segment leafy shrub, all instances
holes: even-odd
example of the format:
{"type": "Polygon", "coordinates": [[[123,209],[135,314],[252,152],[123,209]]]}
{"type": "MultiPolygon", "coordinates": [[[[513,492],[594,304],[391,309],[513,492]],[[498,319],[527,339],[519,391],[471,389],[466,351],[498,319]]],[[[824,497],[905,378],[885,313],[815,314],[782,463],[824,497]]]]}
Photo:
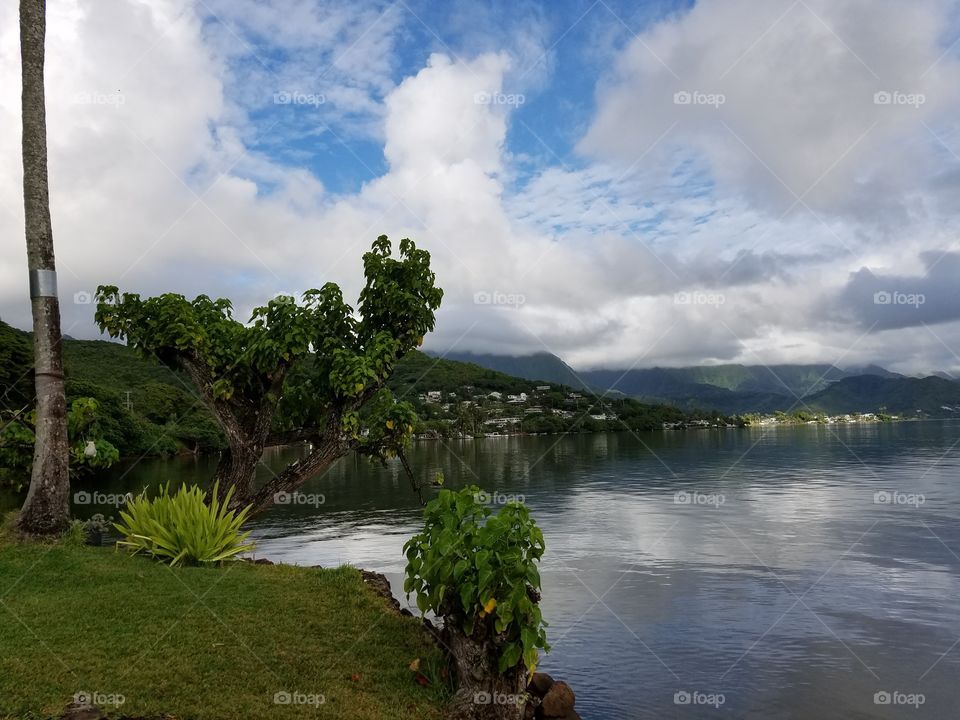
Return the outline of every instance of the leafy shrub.
{"type": "Polygon", "coordinates": [[[538,664],[540,648],[549,652],[539,601],[540,576],[536,564],[544,552],[544,537],[526,507],[519,503],[507,503],[496,514],[478,500],[479,488],[469,487],[458,492],[444,489],[425,507],[425,528],[404,545],[407,561],[404,589],[407,594],[415,591],[420,612],[431,611],[448,620],[458,621],[465,636],[473,636],[477,623],[492,623],[500,653],[498,661],[499,672],[504,672],[522,662],[531,674],[538,664]]]}
{"type": "Polygon", "coordinates": [[[233,491],[232,487],[222,502],[218,498],[218,489],[215,485],[208,505],[206,493],[196,486],[189,488],[181,487],[176,494],[169,494],[168,486],[164,484],[155,498],[148,498],[145,493],[129,502],[120,514],[122,522],[113,526],[126,538],[117,544],[130,547],[134,554],[144,552],[173,566],[184,565],[210,564],[236,558],[237,554],[254,549],[254,543],[246,543],[249,532],[241,533],[240,529],[250,510],[248,506],[239,511],[227,510],[233,491]]]}

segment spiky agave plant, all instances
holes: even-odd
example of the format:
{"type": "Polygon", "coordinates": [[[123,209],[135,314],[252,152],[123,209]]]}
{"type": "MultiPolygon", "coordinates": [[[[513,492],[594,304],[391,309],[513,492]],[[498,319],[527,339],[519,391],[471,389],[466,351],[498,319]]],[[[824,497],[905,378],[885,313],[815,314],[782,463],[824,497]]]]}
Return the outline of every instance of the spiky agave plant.
{"type": "Polygon", "coordinates": [[[232,487],[222,501],[218,500],[218,488],[215,483],[209,503],[205,492],[198,487],[181,487],[176,494],[170,495],[167,485],[163,485],[156,497],[150,498],[144,493],[127,503],[125,510],[119,512],[122,522],[114,525],[125,539],[117,544],[130,548],[134,554],[142,552],[175,566],[180,565],[206,565],[236,558],[237,554],[254,549],[254,544],[245,542],[251,533],[239,531],[250,510],[250,505],[238,511],[227,510],[233,493],[232,487]]]}

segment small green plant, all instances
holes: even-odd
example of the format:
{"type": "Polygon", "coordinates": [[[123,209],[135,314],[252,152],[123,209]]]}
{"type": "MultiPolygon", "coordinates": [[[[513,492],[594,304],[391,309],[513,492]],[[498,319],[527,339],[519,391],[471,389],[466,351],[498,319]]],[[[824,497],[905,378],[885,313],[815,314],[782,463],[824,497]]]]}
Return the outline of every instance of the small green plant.
{"type": "Polygon", "coordinates": [[[77,547],[82,546],[86,543],[87,535],[86,523],[79,520],[73,520],[61,538],[61,542],[70,547],[77,547]]]}
{"type": "Polygon", "coordinates": [[[168,485],[163,485],[155,498],[148,498],[145,492],[127,504],[126,509],[120,512],[122,522],[113,526],[125,537],[117,544],[130,548],[134,554],[143,552],[173,565],[206,565],[236,558],[238,554],[252,550],[255,544],[246,542],[250,532],[241,533],[240,529],[250,510],[249,506],[238,511],[227,510],[233,493],[232,487],[221,502],[218,498],[218,486],[214,486],[208,503],[206,493],[198,487],[181,487],[176,494],[169,494],[168,485]]]}
{"type": "Polygon", "coordinates": [[[536,565],[545,550],[543,535],[525,506],[519,503],[507,503],[495,514],[477,499],[481,492],[478,487],[469,487],[458,492],[444,489],[425,508],[425,528],[404,545],[407,561],[404,589],[407,594],[416,593],[417,605],[421,612],[431,611],[458,625],[467,638],[491,634],[498,654],[497,667],[502,673],[522,663],[530,674],[538,664],[540,650],[549,651],[539,600],[540,576],[536,565]]]}

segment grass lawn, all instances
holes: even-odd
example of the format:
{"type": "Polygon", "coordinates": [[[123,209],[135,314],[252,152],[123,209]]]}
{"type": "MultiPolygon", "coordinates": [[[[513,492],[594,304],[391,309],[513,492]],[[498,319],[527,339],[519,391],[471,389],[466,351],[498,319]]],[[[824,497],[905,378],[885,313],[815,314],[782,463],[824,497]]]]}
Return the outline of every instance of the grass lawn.
{"type": "Polygon", "coordinates": [[[170,715],[180,720],[201,719],[233,720],[310,717],[366,720],[441,719],[442,695],[439,689],[418,686],[408,666],[413,659],[435,660],[439,654],[423,637],[416,620],[397,616],[362,581],[359,572],[351,568],[317,569],[235,563],[216,569],[188,568],[173,570],[154,561],[109,549],[66,544],[17,544],[0,539],[0,719],[58,717],[77,692],[100,693],[100,701],[124,698],[122,706],[99,705],[112,717],[170,715]],[[294,700],[289,705],[275,702],[278,698],[294,700]]]}

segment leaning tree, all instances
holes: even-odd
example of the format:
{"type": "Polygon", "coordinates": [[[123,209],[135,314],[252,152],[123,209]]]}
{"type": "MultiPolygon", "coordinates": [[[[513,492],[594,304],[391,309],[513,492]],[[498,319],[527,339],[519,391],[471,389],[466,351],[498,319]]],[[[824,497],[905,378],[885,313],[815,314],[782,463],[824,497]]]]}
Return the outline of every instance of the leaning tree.
{"type": "Polygon", "coordinates": [[[334,282],[304,293],[301,302],[283,295],[254,310],[249,323],[233,319],[231,301],[200,296],[192,301],[173,293],[145,299],[108,285],[98,288],[96,319],[101,330],[174,369],[184,371],[223,430],[229,447],[222,455],[216,473],[222,495],[234,487],[233,506],[252,505],[255,513],[269,508],[277,494],[292,491],[351,451],[382,459],[400,454],[412,431],[415,417],[412,406],[393,397],[385,385],[399,359],[421,343],[433,326],[442,295],[430,266],[430,255],[408,239],[400,240],[398,260],[387,237],[381,235],[363,257],[366,282],[356,310],[344,301],[341,290],[334,282]],[[257,488],[253,478],[265,447],[309,442],[310,451],[257,488]]]}

